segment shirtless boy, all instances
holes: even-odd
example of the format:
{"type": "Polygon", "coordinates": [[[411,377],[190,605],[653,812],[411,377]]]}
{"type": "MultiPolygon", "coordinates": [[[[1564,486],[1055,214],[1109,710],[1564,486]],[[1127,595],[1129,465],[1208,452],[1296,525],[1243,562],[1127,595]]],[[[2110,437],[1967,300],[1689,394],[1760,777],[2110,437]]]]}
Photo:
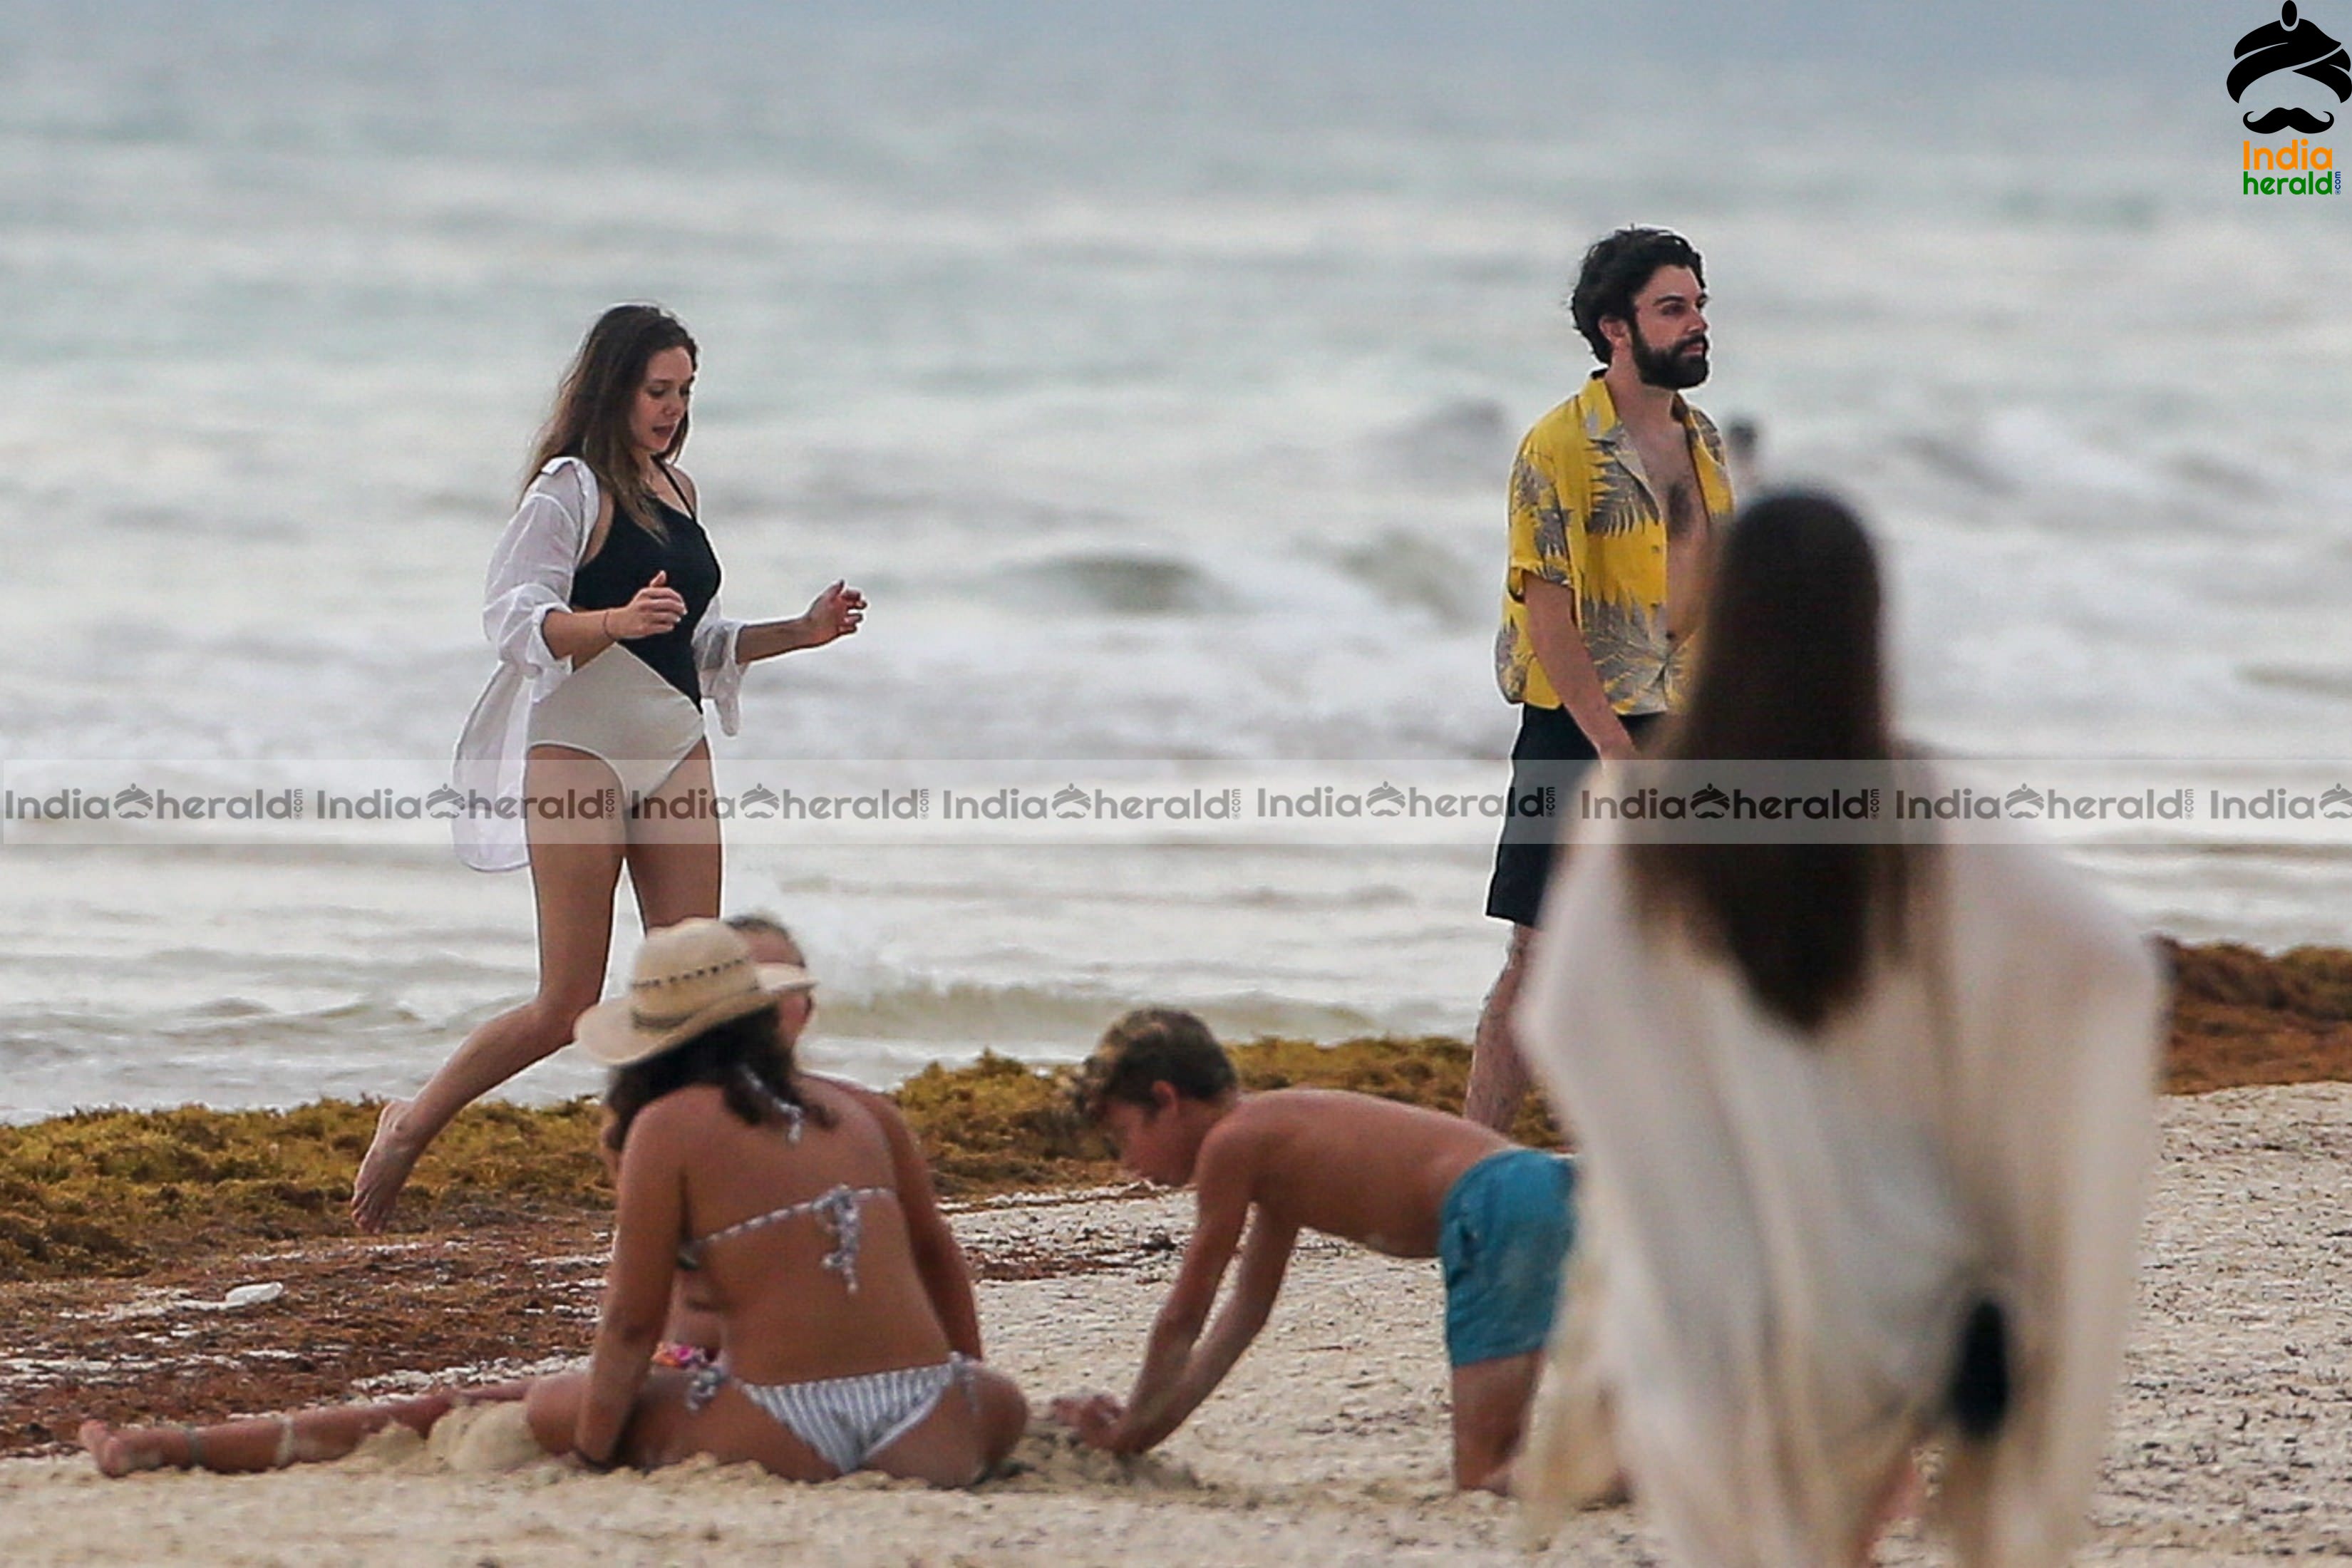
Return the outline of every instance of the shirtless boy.
{"type": "Polygon", "coordinates": [[[1108,1032],[1080,1081],[1081,1108],[1109,1134],[1126,1168],[1152,1182],[1196,1186],[1197,1221],[1173,1287],[1151,1330],[1142,1367],[1128,1401],[1096,1393],[1058,1399],[1055,1411],[1093,1446],[1125,1454],[1148,1450],[1170,1436],[1224,1378],[1267,1321],[1299,1230],[1314,1228],[1399,1258],[1444,1259],[1453,1405],[1454,1476],[1457,1488],[1503,1490],[1534,1385],[1572,1234],[1573,1166],[1559,1156],[1514,1145],[1491,1130],[1445,1114],[1351,1092],[1303,1089],[1242,1094],[1232,1063],[1203,1023],[1187,1012],[1148,1008],[1127,1016],[1108,1032]],[[1240,1255],[1233,1295],[1213,1326],[1209,1315],[1228,1266],[1240,1255]]]}

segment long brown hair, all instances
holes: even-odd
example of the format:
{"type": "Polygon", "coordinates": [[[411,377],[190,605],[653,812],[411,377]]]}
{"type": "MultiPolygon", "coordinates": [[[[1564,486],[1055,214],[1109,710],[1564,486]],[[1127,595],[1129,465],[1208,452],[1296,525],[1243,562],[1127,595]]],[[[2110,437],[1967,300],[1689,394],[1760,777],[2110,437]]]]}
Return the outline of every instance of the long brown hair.
{"type": "Polygon", "coordinates": [[[606,1146],[619,1152],[635,1116],[655,1100],[679,1089],[699,1084],[719,1088],[726,1107],[748,1125],[782,1121],[794,1107],[820,1126],[831,1126],[830,1113],[803,1098],[792,1047],[783,1040],[773,1006],[763,1006],[748,1015],[717,1026],[667,1051],[614,1070],[604,1100],[611,1117],[605,1135],[606,1146]]]}
{"type": "MultiPolygon", "coordinates": [[[[698,347],[683,324],[662,307],[648,302],[612,306],[593,324],[562,378],[551,415],[539,438],[525,486],[552,458],[570,455],[584,461],[618,510],[657,536],[663,532],[628,432],[633,406],[653,357],[671,348],[682,348],[698,367],[698,347]]],[[[673,459],[687,442],[690,419],[683,415],[661,458],[673,459]]]]}
{"type": "MultiPolygon", "coordinates": [[[[1881,645],[1881,583],[1874,551],[1859,520],[1844,504],[1822,493],[1782,492],[1745,508],[1728,531],[1717,565],[1691,697],[1661,748],[1668,762],[1888,762],[1893,760],[1881,645]]],[[[1637,904],[1654,923],[1677,911],[1692,917],[1700,938],[1727,951],[1764,1007],[1809,1033],[1857,994],[1873,958],[1902,947],[1914,853],[1899,842],[1635,842],[1627,847],[1637,904]]]]}

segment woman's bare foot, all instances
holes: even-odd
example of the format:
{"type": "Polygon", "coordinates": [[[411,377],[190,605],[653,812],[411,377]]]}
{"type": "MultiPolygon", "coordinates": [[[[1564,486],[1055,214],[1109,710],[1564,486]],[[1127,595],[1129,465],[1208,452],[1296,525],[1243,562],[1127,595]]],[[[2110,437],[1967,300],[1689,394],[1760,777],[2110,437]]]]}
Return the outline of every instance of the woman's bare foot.
{"type": "Polygon", "coordinates": [[[412,1102],[394,1100],[383,1106],[375,1133],[356,1176],[349,1211],[357,1228],[363,1232],[379,1232],[388,1220],[398,1195],[423,1148],[405,1140],[398,1122],[412,1102]]]}
{"type": "Polygon", "coordinates": [[[134,1471],[160,1468],[165,1462],[158,1447],[151,1441],[142,1443],[136,1435],[117,1434],[108,1423],[93,1419],[83,1423],[78,1432],[78,1439],[93,1458],[101,1473],[109,1477],[120,1477],[134,1471]]]}

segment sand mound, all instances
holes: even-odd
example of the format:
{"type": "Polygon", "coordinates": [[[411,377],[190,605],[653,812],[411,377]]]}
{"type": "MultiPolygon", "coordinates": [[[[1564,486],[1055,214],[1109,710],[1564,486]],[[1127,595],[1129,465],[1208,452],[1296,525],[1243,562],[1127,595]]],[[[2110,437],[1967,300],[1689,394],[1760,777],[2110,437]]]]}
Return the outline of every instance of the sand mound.
{"type": "MultiPolygon", "coordinates": [[[[546,1453],[531,1435],[522,1404],[510,1401],[457,1407],[434,1426],[428,1438],[395,1423],[368,1436],[343,1462],[357,1468],[407,1473],[505,1474],[542,1464],[562,1468],[563,1462],[546,1453]]],[[[1083,1445],[1070,1428],[1049,1419],[1035,1420],[1001,1472],[985,1483],[990,1489],[1034,1491],[1102,1489],[1152,1493],[1199,1492],[1204,1486],[1190,1467],[1159,1455],[1117,1457],[1083,1445]]],[[[660,1486],[699,1485],[714,1479],[782,1485],[754,1463],[726,1464],[705,1454],[634,1479],[660,1486]]],[[[922,1483],[864,1470],[825,1484],[829,1489],[930,1489],[922,1483]]]]}
{"type": "Polygon", "coordinates": [[[1190,1467],[1160,1455],[1117,1456],[1086,1446],[1067,1426],[1034,1416],[1031,1425],[1000,1476],[989,1485],[1021,1490],[1057,1490],[1089,1488],[1161,1492],[1198,1491],[1203,1485],[1190,1467]]]}
{"type": "Polygon", "coordinates": [[[523,1405],[519,1402],[462,1406],[452,1411],[434,1426],[426,1446],[431,1456],[447,1469],[463,1474],[502,1473],[543,1461],[553,1462],[530,1433],[523,1405]]]}
{"type": "MultiPolygon", "coordinates": [[[[562,1461],[546,1453],[532,1436],[522,1403],[509,1401],[457,1407],[436,1423],[426,1438],[396,1423],[368,1436],[342,1463],[360,1469],[413,1474],[495,1475],[510,1473],[541,1465],[565,1469],[562,1461]]],[[[984,1484],[990,1489],[1025,1491],[1114,1490],[1131,1493],[1200,1492],[1204,1485],[1189,1466],[1157,1455],[1118,1457],[1087,1447],[1069,1427],[1049,1419],[1037,1419],[1000,1473],[984,1484]]],[[[722,1462],[698,1454],[671,1467],[631,1478],[657,1487],[697,1487],[715,1480],[783,1486],[755,1464],[722,1462]]],[[[864,1470],[825,1484],[828,1489],[931,1489],[922,1483],[864,1470]]]]}
{"type": "Polygon", "coordinates": [[[395,1422],[367,1436],[341,1463],[361,1469],[420,1474],[445,1472],[466,1475],[505,1474],[539,1463],[558,1464],[531,1436],[523,1405],[516,1401],[459,1406],[435,1424],[427,1438],[395,1422]]]}
{"type": "Polygon", "coordinates": [[[404,1426],[394,1423],[367,1436],[341,1462],[362,1468],[412,1471],[439,1468],[430,1455],[425,1439],[404,1426]]]}

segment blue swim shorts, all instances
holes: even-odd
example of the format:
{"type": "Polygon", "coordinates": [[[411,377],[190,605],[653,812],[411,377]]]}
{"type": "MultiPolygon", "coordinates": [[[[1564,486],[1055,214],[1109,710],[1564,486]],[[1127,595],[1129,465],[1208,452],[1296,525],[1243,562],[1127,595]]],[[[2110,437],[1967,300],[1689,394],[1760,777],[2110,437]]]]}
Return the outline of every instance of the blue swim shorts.
{"type": "Polygon", "coordinates": [[[1446,1341],[1450,1363],[1456,1366],[1537,1352],[1545,1345],[1555,1313],[1564,1263],[1574,1239],[1575,1164],[1567,1157],[1523,1147],[1492,1153],[1462,1173],[1446,1194],[1441,1215],[1440,1250],[1446,1297],[1446,1341]]]}

